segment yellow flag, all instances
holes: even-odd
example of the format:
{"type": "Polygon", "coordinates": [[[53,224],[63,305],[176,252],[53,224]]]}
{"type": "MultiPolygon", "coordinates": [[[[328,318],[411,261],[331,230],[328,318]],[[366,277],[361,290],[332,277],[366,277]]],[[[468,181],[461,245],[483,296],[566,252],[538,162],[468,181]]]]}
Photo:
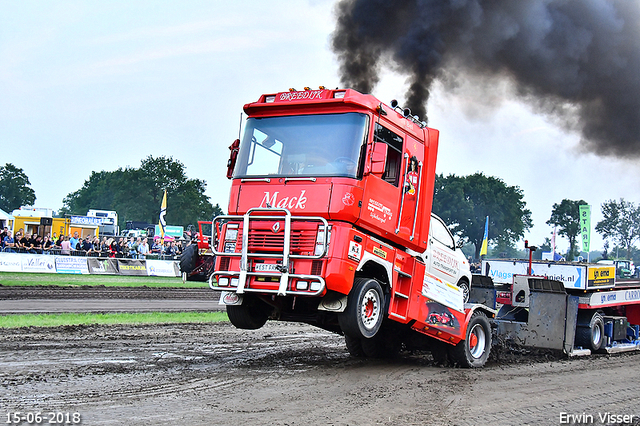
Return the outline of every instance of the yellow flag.
{"type": "Polygon", "coordinates": [[[487,254],[488,246],[488,221],[489,219],[487,215],[485,225],[484,235],[480,252],[480,256],[485,255],[487,254]]]}
{"type": "Polygon", "coordinates": [[[161,239],[163,242],[164,238],[166,225],[165,214],[166,216],[167,202],[167,193],[165,188],[164,192],[163,201],[162,199],[161,209],[159,217],[159,224],[161,236],[161,239]]]}

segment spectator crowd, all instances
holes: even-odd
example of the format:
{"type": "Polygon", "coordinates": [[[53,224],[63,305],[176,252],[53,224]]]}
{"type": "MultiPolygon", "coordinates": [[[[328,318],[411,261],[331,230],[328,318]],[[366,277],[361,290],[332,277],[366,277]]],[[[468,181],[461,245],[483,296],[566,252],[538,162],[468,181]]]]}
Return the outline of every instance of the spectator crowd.
{"type": "Polygon", "coordinates": [[[14,236],[6,226],[0,233],[1,252],[14,253],[51,254],[63,255],[142,259],[148,258],[169,259],[175,259],[179,257],[182,251],[182,241],[169,241],[162,243],[158,238],[149,245],[149,239],[145,237],[109,237],[103,236],[101,240],[95,236],[86,236],[82,238],[77,231],[70,235],[41,235],[24,233],[23,229],[18,230],[14,236]]]}

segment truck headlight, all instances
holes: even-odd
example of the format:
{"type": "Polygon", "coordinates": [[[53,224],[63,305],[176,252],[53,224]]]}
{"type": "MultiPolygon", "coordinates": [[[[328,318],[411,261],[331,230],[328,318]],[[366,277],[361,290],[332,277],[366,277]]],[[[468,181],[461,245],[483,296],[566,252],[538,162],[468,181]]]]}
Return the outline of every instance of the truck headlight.
{"type": "Polygon", "coordinates": [[[325,239],[326,237],[327,245],[327,249],[330,239],[330,226],[329,230],[325,230],[325,228],[322,224],[318,229],[315,246],[314,255],[319,256],[323,254],[325,239]]]}
{"type": "Polygon", "coordinates": [[[239,228],[239,224],[228,224],[226,228],[224,239],[224,253],[235,253],[239,228]]]}

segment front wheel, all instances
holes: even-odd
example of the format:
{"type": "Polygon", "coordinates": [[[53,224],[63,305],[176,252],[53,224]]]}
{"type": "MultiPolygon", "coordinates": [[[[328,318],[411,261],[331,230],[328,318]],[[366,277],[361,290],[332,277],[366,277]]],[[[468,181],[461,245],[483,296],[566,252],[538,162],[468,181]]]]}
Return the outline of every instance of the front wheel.
{"type": "Polygon", "coordinates": [[[227,314],[231,323],[237,328],[253,330],[261,328],[266,322],[269,316],[263,302],[257,300],[253,300],[246,298],[241,305],[226,305],[227,314]]]}
{"type": "Polygon", "coordinates": [[[344,334],[356,338],[360,338],[369,339],[376,335],[380,328],[384,317],[384,300],[382,288],[376,279],[364,278],[357,278],[351,291],[348,297],[347,306],[345,310],[338,318],[340,326],[344,334]]]}
{"type": "Polygon", "coordinates": [[[491,329],[489,321],[482,312],[476,311],[472,315],[467,327],[466,337],[465,340],[461,341],[452,349],[451,354],[454,361],[461,366],[465,368],[478,368],[483,366],[486,362],[489,356],[491,345],[491,329]]]}
{"type": "Polygon", "coordinates": [[[470,286],[469,282],[465,279],[461,279],[458,283],[457,285],[462,292],[463,294],[463,302],[466,303],[469,301],[470,295],[470,286]]]}

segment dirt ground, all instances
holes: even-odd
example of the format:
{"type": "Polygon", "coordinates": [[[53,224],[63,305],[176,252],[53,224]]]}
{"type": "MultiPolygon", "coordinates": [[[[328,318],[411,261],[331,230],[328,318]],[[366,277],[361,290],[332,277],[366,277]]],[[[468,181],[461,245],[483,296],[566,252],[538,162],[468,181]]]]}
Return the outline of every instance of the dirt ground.
{"type": "Polygon", "coordinates": [[[474,370],[436,366],[429,354],[405,354],[399,359],[388,361],[353,358],[346,351],[342,337],[304,325],[285,323],[269,323],[258,331],[239,331],[227,323],[201,325],[84,326],[52,328],[3,330],[0,339],[0,405],[3,416],[15,412],[80,413],[83,425],[520,425],[549,425],[570,424],[568,415],[584,415],[583,420],[572,424],[622,424],[623,417],[613,417],[600,421],[605,414],[634,416],[630,423],[640,425],[640,353],[568,359],[547,354],[532,354],[497,349],[485,368],[474,370]]]}

